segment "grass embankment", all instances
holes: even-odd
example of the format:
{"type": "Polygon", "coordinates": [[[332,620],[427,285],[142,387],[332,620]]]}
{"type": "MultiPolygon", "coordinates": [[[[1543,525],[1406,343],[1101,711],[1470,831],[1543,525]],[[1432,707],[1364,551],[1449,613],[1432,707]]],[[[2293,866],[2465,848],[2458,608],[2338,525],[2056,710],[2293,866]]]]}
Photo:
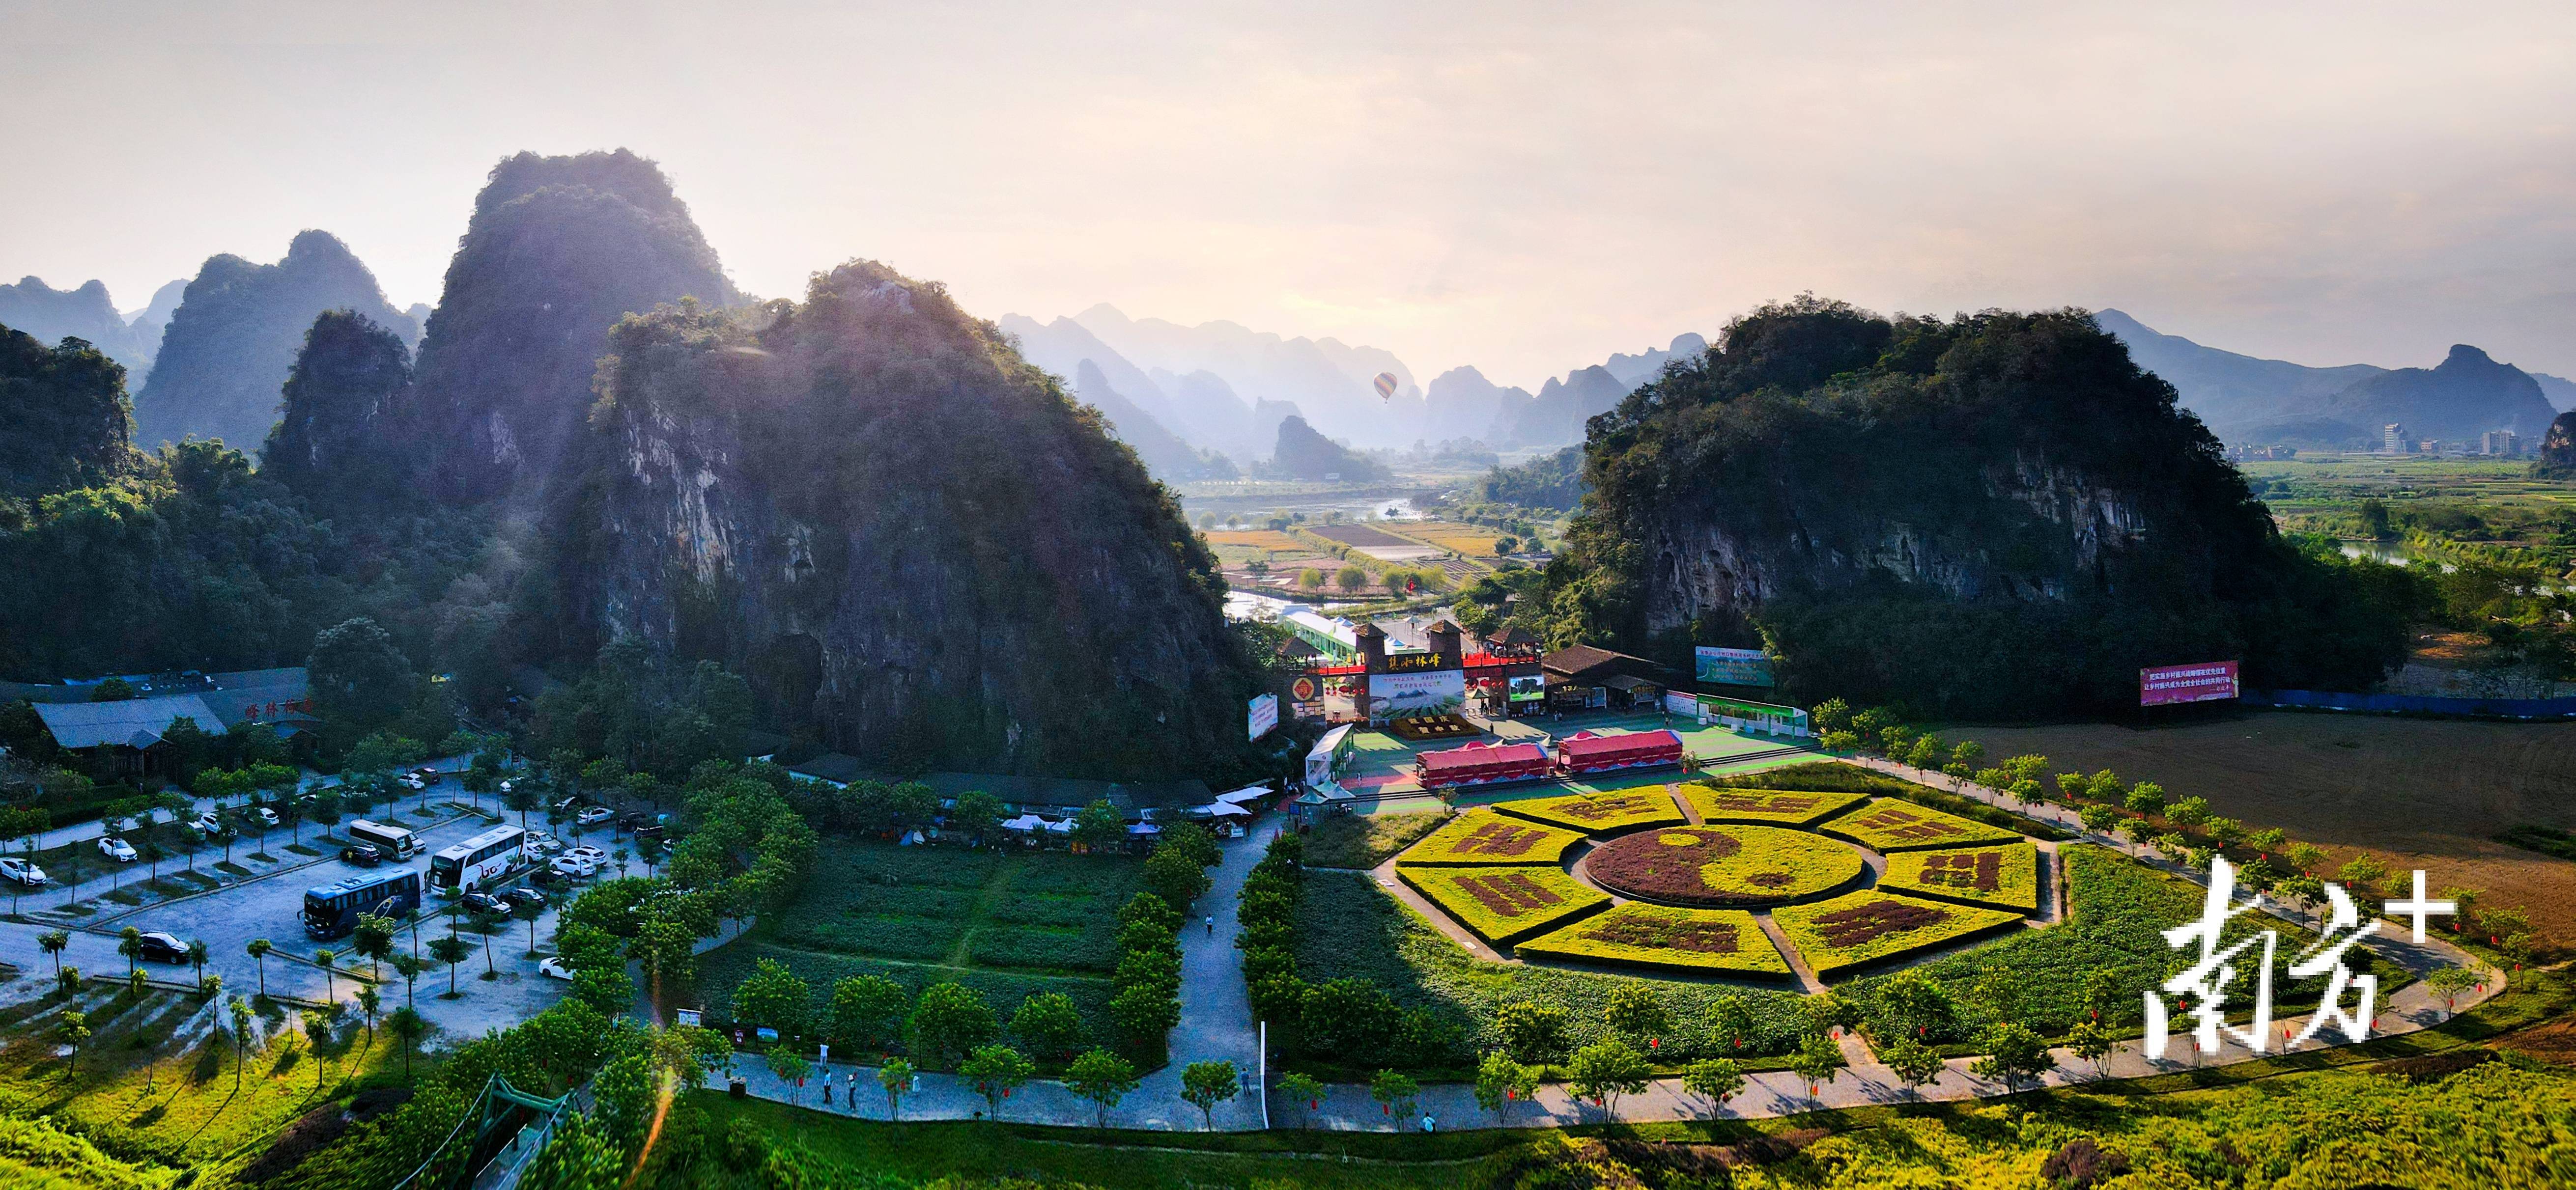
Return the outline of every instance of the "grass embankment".
{"type": "Polygon", "coordinates": [[[1382,863],[1440,827],[1448,815],[1443,811],[1335,816],[1318,823],[1306,839],[1306,861],[1309,867],[1367,869],[1382,863]]]}
{"type": "Polygon", "coordinates": [[[263,1002],[238,1074],[227,1018],[221,1031],[213,1028],[223,1007],[194,995],[155,990],[136,998],[129,991],[89,984],[69,1003],[55,990],[0,1011],[0,1186],[19,1187],[167,1186],[192,1169],[198,1186],[227,1184],[231,1172],[266,1149],[282,1129],[310,1111],[402,1064],[393,1039],[380,1027],[371,1043],[361,1020],[352,1013],[316,1054],[294,1016],[263,1002]],[[64,1045],[58,1031],[66,1009],[83,1012],[93,1033],[82,1045],[75,1062],[56,1053],[64,1045]]]}

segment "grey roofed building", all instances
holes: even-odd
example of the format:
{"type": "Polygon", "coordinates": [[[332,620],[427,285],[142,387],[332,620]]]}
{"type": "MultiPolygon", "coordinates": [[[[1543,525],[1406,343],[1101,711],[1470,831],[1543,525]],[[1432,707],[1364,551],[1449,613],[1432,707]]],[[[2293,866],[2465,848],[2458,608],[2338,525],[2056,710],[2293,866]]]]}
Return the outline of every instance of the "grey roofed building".
{"type": "Polygon", "coordinates": [[[222,732],[227,725],[198,694],[160,696],[99,703],[40,703],[33,706],[60,747],[73,750],[105,746],[122,746],[142,750],[160,743],[169,727],[180,717],[191,718],[200,729],[211,734],[222,732]]]}

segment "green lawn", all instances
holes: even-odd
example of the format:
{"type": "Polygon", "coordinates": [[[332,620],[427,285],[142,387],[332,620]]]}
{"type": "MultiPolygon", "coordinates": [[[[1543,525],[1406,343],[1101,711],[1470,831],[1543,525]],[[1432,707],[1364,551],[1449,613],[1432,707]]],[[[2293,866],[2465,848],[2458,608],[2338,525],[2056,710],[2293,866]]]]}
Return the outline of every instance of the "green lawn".
{"type": "Polygon", "coordinates": [[[839,977],[863,974],[885,975],[915,990],[939,982],[957,982],[982,993],[1006,1019],[1028,995],[1058,991],[1073,997],[1097,1031],[1104,1031],[1118,925],[1116,911],[1135,890],[1138,865],[1130,859],[1047,852],[966,851],[954,848],[899,847],[872,841],[826,840],[797,902],[765,917],[748,935],[701,958],[698,984],[710,1005],[720,1005],[760,958],[776,958],[812,984],[819,999],[839,977]]]}

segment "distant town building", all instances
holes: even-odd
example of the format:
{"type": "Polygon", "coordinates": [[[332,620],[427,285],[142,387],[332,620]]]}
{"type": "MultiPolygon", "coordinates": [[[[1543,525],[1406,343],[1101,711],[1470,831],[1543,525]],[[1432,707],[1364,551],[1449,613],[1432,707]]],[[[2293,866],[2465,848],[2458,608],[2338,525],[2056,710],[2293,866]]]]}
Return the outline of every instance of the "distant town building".
{"type": "Polygon", "coordinates": [[[2506,457],[2519,456],[2522,452],[2521,438],[2515,430],[2490,430],[2482,436],[2481,453],[2491,456],[2506,457]]]}
{"type": "Polygon", "coordinates": [[[2410,453],[2410,445],[2401,423],[2388,423],[2383,426],[2382,453],[2393,454],[2410,453]]]}

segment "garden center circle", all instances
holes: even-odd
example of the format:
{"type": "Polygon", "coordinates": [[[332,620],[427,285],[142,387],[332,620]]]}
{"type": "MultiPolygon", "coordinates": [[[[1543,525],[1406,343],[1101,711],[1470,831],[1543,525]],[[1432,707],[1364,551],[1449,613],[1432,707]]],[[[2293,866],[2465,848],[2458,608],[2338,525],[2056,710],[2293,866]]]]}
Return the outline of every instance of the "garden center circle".
{"type": "Polygon", "coordinates": [[[1808,899],[1845,888],[1861,877],[1867,865],[1856,849],[1814,834],[1776,827],[1740,825],[1665,826],[1629,834],[1597,845],[1582,861],[1582,874],[1599,887],[1632,899],[1667,905],[1698,908],[1737,908],[1775,905],[1808,899]]]}

